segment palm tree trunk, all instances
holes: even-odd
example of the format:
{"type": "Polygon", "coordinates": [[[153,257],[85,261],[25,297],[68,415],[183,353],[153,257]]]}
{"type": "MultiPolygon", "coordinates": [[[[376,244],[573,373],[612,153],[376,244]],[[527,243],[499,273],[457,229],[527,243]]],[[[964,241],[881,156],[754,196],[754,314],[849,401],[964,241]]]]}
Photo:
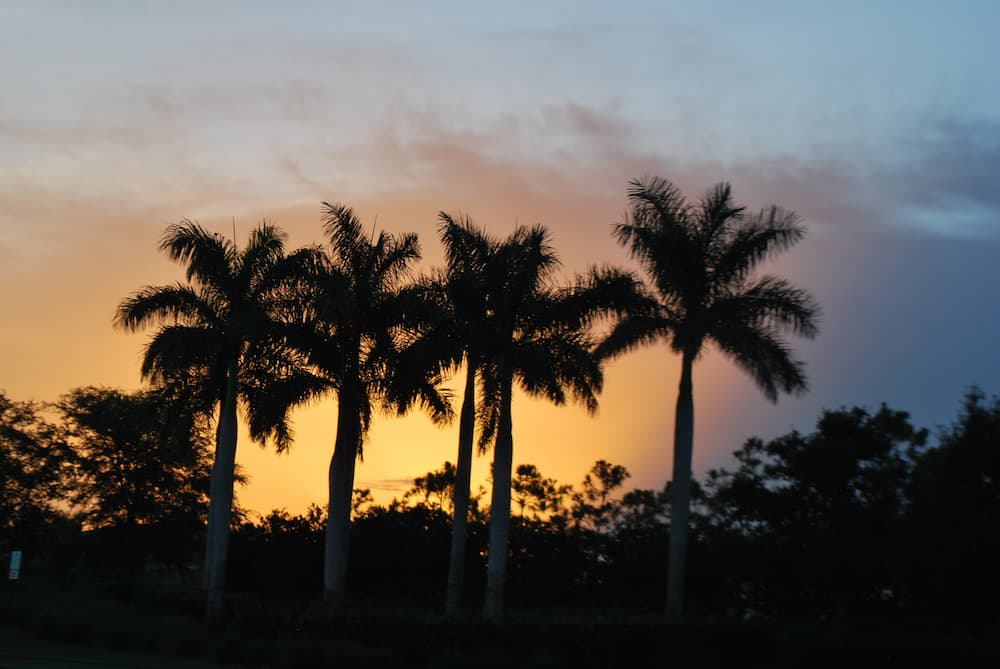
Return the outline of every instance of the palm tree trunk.
{"type": "Polygon", "coordinates": [[[230,529],[234,483],[235,461],[237,441],[237,415],[238,369],[236,364],[232,364],[228,371],[226,389],[220,408],[215,457],[210,485],[210,499],[208,521],[206,568],[207,603],[206,608],[206,623],[217,624],[223,619],[227,552],[230,529]]]}
{"type": "Polygon", "coordinates": [[[511,406],[512,392],[512,375],[504,369],[501,390],[501,404],[499,422],[494,452],[493,474],[493,488],[490,515],[490,530],[487,573],[487,584],[484,608],[484,616],[488,622],[502,623],[504,586],[507,557],[510,517],[513,450],[511,406]]]}
{"type": "Polygon", "coordinates": [[[336,443],[329,470],[329,493],[328,516],[325,538],[324,569],[324,600],[328,602],[339,602],[344,598],[349,553],[350,521],[355,470],[360,434],[360,409],[349,391],[342,391],[339,399],[336,443]]]}
{"type": "Polygon", "coordinates": [[[465,388],[460,419],[458,455],[453,493],[454,512],[446,596],[446,613],[451,615],[459,613],[463,595],[468,522],[474,435],[475,412],[476,366],[469,355],[465,388]]]}
{"type": "Polygon", "coordinates": [[[694,355],[685,351],[682,360],[682,371],[676,408],[675,419],[673,470],[671,486],[671,522],[670,527],[667,602],[667,611],[672,614],[682,614],[684,607],[689,515],[690,511],[694,422],[692,371],[694,355]]]}

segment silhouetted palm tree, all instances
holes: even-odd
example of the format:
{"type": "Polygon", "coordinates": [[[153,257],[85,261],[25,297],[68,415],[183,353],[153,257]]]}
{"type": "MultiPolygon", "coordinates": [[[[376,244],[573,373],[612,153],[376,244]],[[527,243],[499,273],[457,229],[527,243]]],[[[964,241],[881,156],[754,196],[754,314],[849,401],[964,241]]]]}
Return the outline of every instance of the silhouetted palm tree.
{"type": "Polygon", "coordinates": [[[285,233],[265,222],[252,231],[247,246],[241,251],[233,241],[206,230],[188,219],[167,227],[159,247],[173,260],[186,265],[187,284],[147,286],[119,303],[114,325],[131,332],[156,323],[161,326],[147,344],[141,370],[143,378],[163,383],[189,373],[198,376],[207,406],[218,405],[215,454],[211,479],[205,573],[208,594],[206,618],[216,623],[223,614],[225,569],[232,506],[237,438],[237,405],[242,402],[248,415],[251,437],[258,441],[273,440],[280,452],[292,443],[285,409],[275,410],[272,406],[289,407],[295,402],[289,397],[306,393],[294,353],[275,338],[274,309],[291,261],[285,254],[285,233]]]}
{"type": "Polygon", "coordinates": [[[493,477],[486,596],[483,615],[492,622],[501,621],[510,517],[513,451],[511,404],[515,380],[528,395],[544,397],[556,404],[565,404],[568,390],[590,412],[595,412],[603,378],[600,362],[594,355],[590,326],[595,319],[628,308],[635,297],[635,280],[631,275],[613,269],[593,270],[572,288],[560,289],[552,284],[552,274],[560,264],[544,227],[520,227],[496,249],[496,258],[502,279],[490,287],[488,306],[491,333],[485,343],[480,365],[482,379],[481,444],[494,443],[493,477]]]}
{"type": "Polygon", "coordinates": [[[404,279],[421,253],[414,233],[397,237],[381,232],[367,236],[353,210],[343,205],[324,203],[324,230],[329,240],[329,252],[314,247],[310,266],[301,276],[300,311],[290,310],[292,318],[284,330],[290,343],[303,353],[325,390],[338,396],[337,434],[329,472],[329,499],[324,561],[324,599],[338,601],[344,594],[349,548],[350,519],[355,467],[376,406],[404,413],[417,402],[438,422],[451,419],[451,408],[446,395],[437,389],[438,378],[432,365],[417,366],[400,363],[412,338],[406,327],[417,322],[426,310],[419,291],[403,286],[404,279]]]}
{"type": "Polygon", "coordinates": [[[442,370],[465,364],[466,379],[461,409],[456,474],[453,490],[453,521],[446,595],[446,613],[458,613],[462,601],[476,410],[477,376],[494,329],[489,306],[491,292],[500,278],[495,260],[498,243],[465,216],[454,217],[441,211],[439,215],[439,233],[445,250],[446,268],[426,284],[428,294],[439,310],[415,351],[424,360],[439,360],[442,370]]]}
{"type": "Polygon", "coordinates": [[[667,610],[676,614],[683,610],[694,425],[692,367],[709,341],[748,373],[768,399],[776,402],[779,392],[803,392],[807,387],[803,364],[793,358],[783,335],[785,331],[811,338],[817,333],[818,306],[808,293],[775,276],[754,277],[754,270],[762,261],[798,242],[805,232],[795,214],[773,206],[751,214],[733,203],[730,185],[723,182],[712,187],[697,205],[689,205],[674,184],[659,178],[631,181],[628,193],[631,207],[627,221],[616,225],[613,233],[647,272],[656,295],[656,303],[622,320],[598,349],[602,357],[612,356],[663,339],[683,360],[675,420],[667,610]]]}

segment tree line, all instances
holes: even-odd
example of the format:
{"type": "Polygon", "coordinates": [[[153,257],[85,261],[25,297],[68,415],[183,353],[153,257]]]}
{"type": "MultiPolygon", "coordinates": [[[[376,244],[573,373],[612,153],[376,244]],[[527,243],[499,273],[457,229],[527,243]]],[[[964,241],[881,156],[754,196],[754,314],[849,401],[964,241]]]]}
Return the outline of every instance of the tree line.
{"type": "MultiPolygon", "coordinates": [[[[934,626],[934,631],[990,633],[1000,586],[995,568],[1000,555],[1000,402],[974,389],[967,394],[953,423],[933,434],[913,426],[907,413],[883,406],[874,411],[858,407],[824,411],[810,433],[791,432],[766,441],[752,437],[735,451],[732,466],[711,471],[693,484],[688,606],[696,612],[759,618],[827,620],[836,630],[876,619],[934,626]]],[[[26,552],[25,576],[64,582],[194,578],[204,543],[208,504],[210,426],[203,419],[180,422],[179,396],[86,388],[70,392],[52,408],[0,397],[2,554],[15,547],[26,552]]],[[[672,482],[659,489],[627,489],[628,470],[600,459],[576,485],[562,484],[528,463],[515,466],[511,482],[510,542],[506,577],[509,596],[522,605],[660,608],[670,547],[672,482]]],[[[353,491],[350,532],[354,555],[345,577],[350,591],[359,595],[439,599],[450,552],[457,467],[448,463],[413,480],[413,486],[387,504],[375,504],[368,490],[353,491]]],[[[236,507],[227,577],[232,590],[270,596],[308,596],[322,588],[326,511],[316,503],[300,515],[276,509],[263,516],[236,507]]],[[[490,513],[489,492],[480,486],[468,500],[465,604],[485,595],[490,513]]]]}
{"type": "MultiPolygon", "coordinates": [[[[935,631],[991,633],[1000,584],[995,568],[1000,552],[1000,401],[972,388],[963,399],[957,419],[934,435],[913,425],[907,413],[883,405],[874,410],[856,407],[824,411],[809,433],[795,431],[767,440],[752,437],[733,453],[733,466],[710,471],[692,486],[689,607],[698,612],[735,615],[745,618],[822,619],[840,631],[859,621],[884,620],[936,625],[935,631]]],[[[561,484],[527,463],[516,467],[513,482],[508,587],[522,605],[626,606],[655,611],[662,606],[672,513],[672,481],[660,489],[627,489],[628,470],[600,459],[576,485],[561,484]]],[[[352,589],[374,595],[396,593],[432,597],[437,594],[448,544],[454,466],[449,463],[416,479],[410,489],[387,505],[374,505],[362,489],[356,492],[353,531],[364,556],[351,571],[352,589]]],[[[308,539],[322,528],[320,508],[297,517],[278,510],[243,523],[234,536],[239,553],[253,551],[257,560],[236,560],[236,587],[255,589],[247,565],[318,560],[317,543],[308,539]]],[[[482,488],[471,505],[469,562],[483,575],[490,514],[482,488]]],[[[306,576],[290,573],[284,587],[307,593],[312,586],[306,576]]],[[[486,587],[480,576],[470,582],[477,593],[486,587]]]]}
{"type": "Polygon", "coordinates": [[[420,249],[416,235],[368,231],[347,205],[323,203],[325,243],[286,252],[284,232],[266,222],[254,229],[245,248],[187,219],[166,229],[159,249],[185,267],[186,282],[143,288],[122,300],[113,322],[127,331],[157,328],[146,346],[141,371],[156,389],[187,385],[201,415],[214,418],[215,444],[209,487],[205,557],[206,618],[212,623],[222,619],[233,506],[238,414],[246,416],[251,437],[282,450],[292,446],[289,412],[304,402],[329,395],[337,398],[336,440],[331,460],[324,542],[323,595],[329,602],[342,599],[346,589],[355,467],[376,410],[401,414],[418,407],[439,423],[451,420],[455,409],[441,382],[462,366],[467,377],[460,410],[446,607],[454,613],[463,597],[469,514],[469,475],[474,444],[493,451],[484,617],[501,621],[509,545],[514,458],[511,401],[515,384],[530,395],[561,404],[572,397],[590,411],[596,410],[604,362],[643,345],[663,340],[682,360],[674,439],[667,608],[676,614],[683,610],[692,492],[693,364],[711,344],[750,374],[768,399],[807,388],[803,365],[794,358],[784,335],[815,336],[820,310],[810,295],[781,278],[754,273],[761,262],[799,241],[804,231],[795,214],[774,206],[753,213],[735,204],[729,184],[717,184],[692,204],[668,180],[649,178],[629,183],[629,214],[612,231],[647,274],[647,282],[620,268],[594,267],[565,286],[555,280],[560,261],[543,226],[518,226],[508,238],[496,238],[464,216],[439,215],[439,230],[447,265],[426,275],[413,276],[420,249]]]}

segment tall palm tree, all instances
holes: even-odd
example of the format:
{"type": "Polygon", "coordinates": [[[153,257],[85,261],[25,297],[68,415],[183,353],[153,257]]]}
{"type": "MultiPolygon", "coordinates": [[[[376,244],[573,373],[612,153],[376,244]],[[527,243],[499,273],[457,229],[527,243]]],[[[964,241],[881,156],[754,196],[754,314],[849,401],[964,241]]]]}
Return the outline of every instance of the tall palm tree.
{"type": "Polygon", "coordinates": [[[625,221],[614,226],[614,235],[648,273],[656,297],[643,308],[619,322],[599,348],[601,357],[614,356],[644,344],[664,340],[681,358],[681,373],[675,420],[667,606],[668,612],[679,613],[683,611],[694,425],[692,367],[710,342],[750,375],[767,398],[776,402],[779,392],[805,392],[807,386],[803,363],[795,360],[782,333],[788,332],[810,338],[816,335],[820,308],[808,293],[775,276],[755,276],[754,271],[762,261],[797,243],[805,233],[796,214],[773,206],[752,214],[734,204],[729,183],[713,185],[697,204],[689,204],[675,185],[659,177],[629,182],[630,213],[625,221]]]}
{"type": "Polygon", "coordinates": [[[512,398],[515,381],[530,396],[543,397],[561,406],[567,399],[567,391],[593,414],[604,378],[589,327],[598,318],[629,308],[636,297],[635,280],[631,275],[614,269],[593,269],[572,288],[556,288],[551,277],[560,264],[544,227],[520,227],[494,251],[502,279],[490,287],[488,306],[491,333],[485,343],[480,365],[482,378],[481,445],[493,442],[494,450],[486,595],[483,615],[491,622],[501,622],[510,517],[513,453],[512,398]]]}
{"type": "Polygon", "coordinates": [[[326,392],[336,394],[338,402],[337,431],[329,472],[329,499],[324,562],[324,599],[335,602],[344,596],[349,550],[350,515],[356,462],[362,455],[363,440],[371,423],[373,410],[379,407],[403,413],[417,402],[439,423],[451,419],[451,408],[447,395],[436,388],[439,380],[431,366],[418,367],[400,362],[412,358],[404,353],[410,342],[408,328],[425,309],[418,291],[404,285],[404,280],[421,253],[415,234],[406,234],[398,237],[381,232],[368,237],[355,213],[345,205],[324,203],[323,226],[329,241],[329,251],[313,248],[310,266],[299,275],[302,304],[283,329],[289,343],[305,355],[317,381],[326,392]]]}
{"type": "Polygon", "coordinates": [[[453,496],[453,521],[446,594],[446,612],[451,615],[459,612],[463,594],[476,408],[477,376],[482,365],[484,352],[493,329],[488,303],[493,285],[497,280],[498,263],[494,262],[498,243],[466,216],[455,217],[444,212],[439,212],[439,232],[445,251],[446,267],[429,286],[437,293],[435,301],[439,308],[439,315],[432,328],[422,336],[423,347],[434,351],[428,356],[421,350],[424,359],[440,359],[444,367],[457,367],[464,363],[466,375],[460,418],[458,451],[453,496]]]}
{"type": "MultiPolygon", "coordinates": [[[[191,373],[198,378],[206,405],[218,405],[215,452],[211,479],[205,571],[207,594],[206,619],[217,623],[223,614],[225,570],[233,495],[237,436],[237,407],[241,402],[247,410],[252,438],[262,442],[273,439],[279,451],[287,449],[292,441],[286,413],[262,406],[276,394],[304,393],[295,354],[274,337],[274,301],[288,275],[289,258],[285,253],[286,234],[266,222],[253,229],[246,247],[240,250],[233,241],[209,232],[195,222],[186,220],[168,227],[161,239],[160,250],[186,267],[186,284],[144,287],[120,302],[113,324],[127,331],[136,331],[152,324],[160,326],[146,347],[141,369],[142,378],[162,384],[191,373]],[[280,390],[271,384],[272,377],[285,379],[280,390]],[[265,387],[275,388],[275,392],[262,392],[265,387]]],[[[294,402],[277,403],[285,408],[294,402]]]]}

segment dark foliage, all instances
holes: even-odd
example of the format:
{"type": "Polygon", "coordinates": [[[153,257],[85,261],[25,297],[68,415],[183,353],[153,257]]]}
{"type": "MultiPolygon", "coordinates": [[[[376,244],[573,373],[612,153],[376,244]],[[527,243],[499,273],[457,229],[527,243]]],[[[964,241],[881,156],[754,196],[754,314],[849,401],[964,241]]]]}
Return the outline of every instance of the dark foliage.
{"type": "Polygon", "coordinates": [[[904,548],[903,520],[907,502],[905,494],[912,459],[926,434],[911,427],[907,415],[883,406],[873,414],[859,408],[825,412],[818,421],[816,431],[808,435],[793,432],[768,442],[753,438],[734,454],[739,465],[735,471],[714,471],[709,474],[709,516],[706,540],[726,546],[731,559],[726,560],[723,577],[738,595],[740,608],[781,614],[846,616],[848,607],[870,612],[889,606],[898,597],[902,586],[899,577],[904,548]]]}
{"type": "Polygon", "coordinates": [[[11,550],[20,550],[35,553],[55,535],[72,532],[57,504],[62,494],[62,476],[72,456],[60,439],[57,427],[42,415],[43,407],[32,402],[12,401],[0,392],[0,554],[6,554],[11,550]]]}
{"type": "Polygon", "coordinates": [[[143,580],[146,571],[159,572],[158,578],[194,578],[190,565],[202,550],[210,466],[208,424],[198,402],[178,384],[135,393],[103,388],[80,388],[66,394],[55,407],[12,402],[0,395],[0,468],[0,506],[5,520],[0,542],[0,551],[22,550],[25,575],[72,579],[98,576],[103,579],[143,580]]]}
{"type": "Polygon", "coordinates": [[[63,418],[63,437],[72,457],[73,479],[67,494],[92,537],[92,546],[109,560],[109,568],[121,568],[122,562],[140,571],[147,556],[180,568],[197,553],[207,513],[211,463],[209,422],[195,397],[180,386],[170,386],[133,394],[106,388],[80,388],[64,396],[57,406],[63,418]]]}
{"type": "Polygon", "coordinates": [[[972,389],[965,398],[958,420],[940,435],[940,447],[926,451],[915,465],[909,492],[913,503],[907,518],[913,549],[909,580],[912,585],[912,602],[925,615],[954,621],[959,624],[998,622],[997,602],[1000,597],[1000,575],[996,566],[1000,563],[1000,397],[987,400],[979,389],[972,389]]]}
{"type": "MultiPolygon", "coordinates": [[[[693,488],[691,610],[694,615],[816,622],[841,641],[870,630],[876,652],[904,653],[885,637],[906,628],[934,637],[974,633],[985,639],[995,634],[1000,525],[1000,401],[974,390],[967,396],[958,419],[930,446],[904,413],[883,406],[876,411],[855,408],[824,412],[811,434],[793,432],[771,440],[750,439],[735,454],[736,468],[711,472],[705,486],[693,488]]],[[[192,445],[206,435],[169,431],[162,422],[172,409],[147,404],[151,395],[83,389],[66,396],[61,407],[71,419],[64,425],[47,421],[42,407],[3,399],[3,458],[4,551],[16,546],[26,551],[24,578],[82,584],[97,574],[123,596],[141,582],[120,568],[128,555],[165,560],[204,528],[205,453],[192,445]],[[152,494],[137,507],[126,504],[138,484],[154,489],[177,486],[176,496],[152,494]],[[163,461],[173,448],[194,450],[185,456],[163,461]],[[106,490],[86,476],[101,476],[112,482],[106,490]],[[184,516],[183,533],[167,520],[184,516]],[[176,441],[169,449],[152,437],[176,441]]],[[[669,490],[624,490],[628,470],[599,460],[575,488],[558,483],[530,464],[516,467],[507,572],[508,597],[514,612],[562,607],[561,611],[657,611],[662,589],[670,519],[669,490]]],[[[454,468],[448,464],[415,479],[413,488],[388,505],[376,505],[367,491],[355,491],[351,543],[357,553],[348,573],[348,589],[359,602],[405,601],[427,612],[440,606],[451,533],[449,492],[454,468]]],[[[301,516],[278,510],[262,517],[243,517],[234,528],[229,580],[236,594],[232,602],[312,600],[321,585],[325,512],[315,505],[301,516]]],[[[482,489],[470,502],[466,611],[484,596],[489,520],[482,489]]],[[[111,629],[92,631],[87,620],[67,618],[47,608],[33,613],[38,628],[71,640],[82,634],[112,647],[126,642],[111,629]]],[[[146,573],[145,582],[165,582],[146,573]]]]}

